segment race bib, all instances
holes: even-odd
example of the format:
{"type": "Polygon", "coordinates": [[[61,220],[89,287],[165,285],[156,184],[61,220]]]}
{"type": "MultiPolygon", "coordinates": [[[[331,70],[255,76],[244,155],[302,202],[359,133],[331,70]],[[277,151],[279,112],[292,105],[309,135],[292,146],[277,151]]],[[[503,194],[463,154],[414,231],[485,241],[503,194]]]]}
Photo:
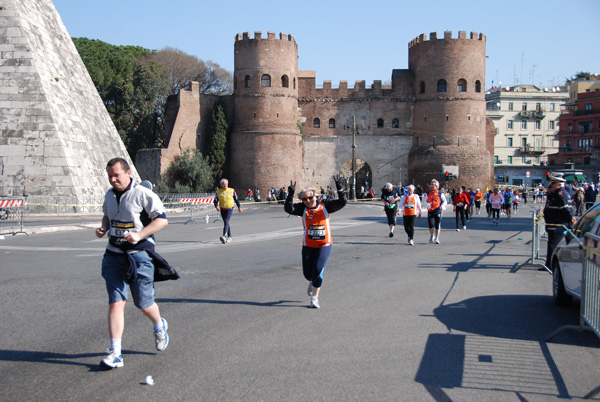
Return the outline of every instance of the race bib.
{"type": "Polygon", "coordinates": [[[462,207],[464,204],[461,202],[457,203],[458,208],[459,207],[462,207]]]}
{"type": "Polygon", "coordinates": [[[415,206],[414,202],[406,202],[405,204],[405,208],[408,209],[413,209],[415,206]]]}
{"type": "Polygon", "coordinates": [[[127,222],[112,220],[111,222],[110,233],[109,233],[111,241],[117,243],[123,243],[127,241],[124,238],[125,234],[134,229],[134,222],[127,222]]]}
{"type": "Polygon", "coordinates": [[[325,238],[325,226],[323,225],[312,225],[309,227],[308,234],[308,238],[312,240],[324,240],[325,238]]]}

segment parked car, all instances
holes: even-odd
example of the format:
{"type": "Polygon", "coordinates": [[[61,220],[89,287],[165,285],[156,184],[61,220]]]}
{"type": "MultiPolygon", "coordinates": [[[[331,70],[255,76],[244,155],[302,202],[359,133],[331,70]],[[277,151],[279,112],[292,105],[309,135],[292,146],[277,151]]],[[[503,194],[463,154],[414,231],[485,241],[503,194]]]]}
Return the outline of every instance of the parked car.
{"type": "Polygon", "coordinates": [[[553,295],[554,303],[558,305],[569,305],[574,297],[581,300],[583,262],[585,254],[583,246],[585,234],[589,232],[595,234],[600,234],[600,202],[590,208],[580,219],[573,228],[571,233],[567,233],[555,249],[551,261],[551,266],[553,278],[553,295]]]}

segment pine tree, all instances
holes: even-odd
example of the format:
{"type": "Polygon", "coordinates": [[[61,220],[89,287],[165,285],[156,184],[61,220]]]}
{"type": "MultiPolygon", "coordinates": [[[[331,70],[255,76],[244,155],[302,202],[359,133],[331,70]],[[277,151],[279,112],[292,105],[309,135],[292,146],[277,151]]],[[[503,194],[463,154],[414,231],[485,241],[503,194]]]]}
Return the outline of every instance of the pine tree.
{"type": "Polygon", "coordinates": [[[222,176],[224,167],[226,160],[226,153],[227,133],[229,126],[225,115],[223,102],[220,98],[215,104],[212,111],[212,118],[209,129],[208,150],[207,154],[209,163],[213,166],[214,175],[216,180],[219,180],[222,176]]]}

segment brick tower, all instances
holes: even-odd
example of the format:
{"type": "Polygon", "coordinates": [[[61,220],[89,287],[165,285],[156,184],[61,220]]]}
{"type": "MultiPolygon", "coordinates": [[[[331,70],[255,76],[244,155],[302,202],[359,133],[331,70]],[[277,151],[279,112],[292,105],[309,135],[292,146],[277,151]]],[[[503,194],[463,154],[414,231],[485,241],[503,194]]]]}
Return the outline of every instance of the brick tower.
{"type": "Polygon", "coordinates": [[[302,138],[298,125],[298,52],[297,45],[292,35],[281,33],[277,39],[274,32],[267,32],[267,38],[262,38],[261,32],[255,32],[252,40],[247,32],[236,36],[234,48],[234,120],[231,136],[231,177],[228,177],[232,187],[238,188],[238,193],[243,194],[249,188],[259,188],[264,198],[271,186],[279,187],[288,185],[291,179],[300,179],[302,172],[302,138]]]}
{"type": "Polygon", "coordinates": [[[485,77],[485,35],[472,32],[468,38],[466,32],[460,31],[457,38],[452,39],[452,32],[446,31],[443,39],[438,39],[436,33],[431,33],[428,41],[425,35],[421,35],[409,43],[409,69],[414,72],[415,82],[415,100],[413,112],[413,125],[414,131],[413,146],[409,154],[408,164],[410,181],[416,184],[427,184],[434,178],[442,182],[442,176],[445,171],[451,172],[455,178],[449,183],[449,187],[465,186],[482,188],[492,183],[493,175],[492,159],[486,143],[486,109],[484,89],[485,77]]]}

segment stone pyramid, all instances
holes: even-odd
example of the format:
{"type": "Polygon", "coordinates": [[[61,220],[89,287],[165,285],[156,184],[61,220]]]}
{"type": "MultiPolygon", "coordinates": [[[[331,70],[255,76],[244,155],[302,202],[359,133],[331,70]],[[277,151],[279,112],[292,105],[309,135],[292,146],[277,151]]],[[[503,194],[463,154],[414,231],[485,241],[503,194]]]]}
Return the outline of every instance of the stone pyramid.
{"type": "Polygon", "coordinates": [[[88,202],[92,199],[99,200],[109,187],[105,167],[109,159],[122,156],[130,162],[135,179],[140,181],[123,143],[66,29],[51,0],[0,0],[0,196],[49,196],[70,198],[76,202],[88,202]]]}

